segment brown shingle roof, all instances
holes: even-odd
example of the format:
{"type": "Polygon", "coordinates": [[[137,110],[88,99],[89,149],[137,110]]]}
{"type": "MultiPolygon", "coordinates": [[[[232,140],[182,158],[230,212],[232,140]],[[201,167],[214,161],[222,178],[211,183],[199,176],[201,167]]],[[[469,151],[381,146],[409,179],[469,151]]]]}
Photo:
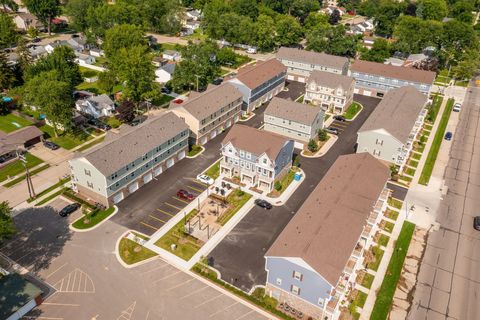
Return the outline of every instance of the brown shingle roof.
{"type": "Polygon", "coordinates": [[[27,126],[9,133],[10,134],[0,134],[0,154],[4,154],[4,153],[12,151],[16,149],[16,145],[22,146],[28,141],[42,136],[43,132],[35,126],[27,126]]]}
{"type": "Polygon", "coordinates": [[[388,167],[368,153],[355,154],[340,156],[335,162],[264,256],[271,257],[298,257],[304,260],[333,286],[335,286],[347,263],[361,234],[366,221],[382,191],[390,174],[388,167]]]}
{"type": "Polygon", "coordinates": [[[257,62],[256,65],[249,65],[238,70],[238,74],[236,78],[239,80],[252,90],[281,73],[286,71],[287,69],[282,63],[275,59],[269,59],[271,60],[257,62]]]}
{"type": "Polygon", "coordinates": [[[353,72],[359,72],[387,77],[392,78],[415,82],[419,83],[432,84],[436,76],[435,72],[428,71],[411,68],[401,67],[374,62],[359,60],[357,60],[351,65],[350,70],[353,72]]]}
{"type": "Polygon", "coordinates": [[[311,125],[317,117],[319,113],[323,113],[322,109],[316,106],[309,105],[296,102],[289,100],[274,97],[269,104],[264,113],[266,115],[270,115],[293,121],[307,125],[311,125]]]}
{"type": "Polygon", "coordinates": [[[298,49],[296,48],[281,47],[278,51],[276,55],[277,59],[284,59],[299,62],[318,65],[331,67],[341,69],[348,63],[348,58],[342,57],[311,51],[298,49]]]}
{"type": "Polygon", "coordinates": [[[222,147],[231,142],[234,147],[251,153],[257,156],[259,156],[266,153],[270,159],[275,159],[278,154],[285,144],[290,140],[280,135],[261,130],[245,125],[235,124],[230,130],[222,142],[222,147]]]}
{"type": "Polygon", "coordinates": [[[326,72],[314,70],[308,79],[307,83],[314,81],[316,84],[321,86],[335,89],[341,86],[344,90],[350,88],[354,83],[354,78],[348,76],[326,72]]]}
{"type": "Polygon", "coordinates": [[[108,140],[97,147],[92,149],[83,155],[86,159],[102,173],[106,176],[111,174],[128,164],[132,162],[161,144],[179,134],[188,128],[184,121],[171,112],[146,121],[140,125],[130,130],[124,130],[115,135],[112,134],[108,140]]]}
{"type": "Polygon", "coordinates": [[[378,105],[362,126],[358,132],[380,129],[384,129],[404,144],[407,140],[419,114],[424,107],[427,101],[427,97],[412,86],[407,86],[388,91],[385,95],[383,99],[378,105]]]}

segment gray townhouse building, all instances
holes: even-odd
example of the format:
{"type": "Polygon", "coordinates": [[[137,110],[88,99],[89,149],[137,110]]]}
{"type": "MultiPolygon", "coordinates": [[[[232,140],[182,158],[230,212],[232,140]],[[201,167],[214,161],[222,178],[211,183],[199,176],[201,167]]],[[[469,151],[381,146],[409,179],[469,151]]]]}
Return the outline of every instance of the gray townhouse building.
{"type": "Polygon", "coordinates": [[[413,86],[419,91],[428,96],[436,76],[435,72],[428,71],[405,67],[384,64],[375,62],[357,60],[350,66],[350,74],[355,80],[355,93],[367,96],[383,97],[385,93],[392,89],[407,86],[413,86]]]}
{"type": "Polygon", "coordinates": [[[275,182],[286,174],[291,167],[294,147],[294,141],[279,135],[244,125],[235,124],[230,130],[222,142],[221,150],[222,156],[220,163],[220,173],[227,177],[231,178],[235,176],[239,177],[241,182],[246,184],[249,187],[255,187],[268,193],[272,190],[275,182]]]}
{"type": "Polygon", "coordinates": [[[336,74],[347,75],[348,71],[349,61],[347,58],[311,51],[285,47],[281,47],[278,51],[276,55],[277,60],[287,67],[287,80],[291,80],[301,82],[306,82],[312,71],[317,70],[336,74]]]}
{"type": "Polygon", "coordinates": [[[303,149],[304,145],[316,137],[318,130],[323,129],[323,120],[326,112],[321,108],[307,104],[300,103],[285,99],[274,97],[269,104],[264,113],[264,130],[270,132],[282,135],[295,140],[295,148],[303,149]]]}
{"type": "Polygon", "coordinates": [[[210,85],[205,92],[199,93],[192,93],[191,98],[179,105],[171,103],[171,111],[184,120],[190,129],[190,144],[203,145],[231,126],[239,120],[243,101],[243,95],[239,90],[229,83],[225,83],[218,86],[210,85]]]}
{"type": "Polygon", "coordinates": [[[387,166],[367,153],[340,156],[332,166],[265,254],[267,276],[266,285],[266,293],[280,302],[304,313],[304,318],[325,319],[337,319],[339,312],[340,302],[346,298],[346,294],[354,285],[357,272],[363,268],[363,253],[371,245],[373,236],[377,229],[376,225],[380,220],[387,205],[388,191],[386,184],[391,172],[387,166]]]}
{"type": "Polygon", "coordinates": [[[285,84],[286,72],[286,67],[274,58],[266,61],[259,61],[255,64],[248,65],[238,70],[238,73],[236,77],[227,81],[237,88],[243,94],[243,101],[242,110],[244,114],[249,113],[271,99],[281,91],[283,90],[285,84]]]}
{"type": "Polygon", "coordinates": [[[428,98],[412,86],[406,86],[388,91],[385,96],[359,130],[357,140],[357,152],[367,152],[379,159],[398,165],[402,169],[413,147],[413,142],[420,131],[422,127],[427,110],[427,106],[428,98]]]}
{"type": "Polygon", "coordinates": [[[69,161],[72,177],[73,189],[85,197],[101,203],[107,206],[120,202],[126,197],[135,192],[142,186],[185,157],[188,147],[189,130],[185,122],[171,112],[149,120],[136,127],[124,125],[116,133],[113,129],[107,133],[104,143],[69,161]]]}

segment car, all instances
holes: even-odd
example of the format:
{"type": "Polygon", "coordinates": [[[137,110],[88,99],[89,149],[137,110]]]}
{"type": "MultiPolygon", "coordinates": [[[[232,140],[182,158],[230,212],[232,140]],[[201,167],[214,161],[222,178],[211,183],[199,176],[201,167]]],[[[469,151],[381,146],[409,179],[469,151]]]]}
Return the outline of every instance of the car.
{"type": "Polygon", "coordinates": [[[475,230],[480,231],[480,216],[475,216],[473,222],[473,226],[475,230]]]}
{"type": "Polygon", "coordinates": [[[187,191],[182,189],[181,189],[177,192],[177,196],[178,198],[186,200],[191,201],[195,198],[195,196],[187,191]]]}
{"type": "Polygon", "coordinates": [[[250,47],[247,49],[247,53],[251,54],[255,54],[257,53],[257,49],[253,47],[250,47]]]}
{"type": "Polygon", "coordinates": [[[459,103],[455,103],[455,105],[453,107],[453,111],[456,112],[460,112],[461,110],[461,104],[459,103]]]}
{"type": "Polygon", "coordinates": [[[329,133],[331,133],[337,135],[339,134],[339,132],[337,128],[332,127],[329,127],[325,128],[325,131],[329,133]]]}
{"type": "Polygon", "coordinates": [[[272,203],[271,205],[268,201],[261,199],[256,199],[255,202],[255,204],[262,208],[265,208],[263,209],[268,210],[272,208],[272,203]]]}
{"type": "Polygon", "coordinates": [[[41,41],[41,38],[37,37],[33,38],[32,41],[33,43],[37,43],[41,41]]]}
{"type": "Polygon", "coordinates": [[[223,78],[217,78],[215,79],[214,79],[212,83],[215,85],[219,85],[223,82],[223,78]]]}
{"type": "Polygon", "coordinates": [[[66,217],[77,210],[77,209],[81,207],[82,206],[78,203],[73,203],[68,205],[61,210],[60,210],[58,214],[62,217],[66,217]]]}
{"type": "Polygon", "coordinates": [[[344,116],[340,115],[335,115],[333,118],[333,119],[338,121],[345,122],[346,120],[346,118],[344,116]]]}
{"type": "Polygon", "coordinates": [[[181,99],[178,98],[172,101],[172,102],[176,104],[182,104],[184,101],[181,99]]]}
{"type": "Polygon", "coordinates": [[[451,140],[453,136],[452,132],[447,132],[445,135],[445,140],[449,141],[451,140]]]}
{"type": "Polygon", "coordinates": [[[49,141],[44,141],[43,144],[46,148],[53,150],[55,150],[59,149],[59,146],[53,142],[49,141]]]}
{"type": "Polygon", "coordinates": [[[161,90],[162,93],[166,94],[170,94],[171,92],[171,90],[166,87],[162,87],[161,90]]]}
{"type": "Polygon", "coordinates": [[[210,177],[204,174],[201,174],[197,176],[197,180],[199,180],[199,181],[208,185],[212,185],[214,183],[214,179],[213,179],[210,177]]]}

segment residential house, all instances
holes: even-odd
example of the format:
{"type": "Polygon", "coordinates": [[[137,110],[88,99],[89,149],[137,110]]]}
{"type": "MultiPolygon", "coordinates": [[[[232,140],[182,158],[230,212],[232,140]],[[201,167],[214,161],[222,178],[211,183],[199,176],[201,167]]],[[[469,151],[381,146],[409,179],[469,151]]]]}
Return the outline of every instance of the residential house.
{"type": "Polygon", "coordinates": [[[89,54],[94,57],[103,57],[104,55],[104,51],[102,49],[96,48],[92,48],[89,50],[89,54]]]}
{"type": "Polygon", "coordinates": [[[412,68],[399,67],[375,62],[357,60],[351,65],[350,74],[355,80],[355,93],[370,96],[383,97],[383,95],[391,89],[412,85],[421,92],[428,95],[429,94],[436,75],[435,72],[420,70],[412,68]]]}
{"type": "Polygon", "coordinates": [[[76,101],[75,106],[78,111],[86,115],[90,116],[94,118],[104,117],[108,117],[112,116],[115,110],[115,105],[108,95],[104,94],[100,94],[102,95],[92,96],[86,97],[82,99],[76,101]]]}
{"type": "Polygon", "coordinates": [[[160,56],[154,56],[152,60],[153,65],[159,68],[167,64],[168,62],[168,60],[160,56]]]}
{"type": "Polygon", "coordinates": [[[305,83],[312,71],[316,70],[345,75],[348,73],[348,67],[349,63],[347,58],[310,51],[293,48],[281,47],[277,53],[276,58],[287,67],[287,79],[305,83]]]}
{"type": "Polygon", "coordinates": [[[7,134],[0,130],[0,163],[3,163],[17,156],[17,149],[25,149],[29,148],[35,144],[40,142],[43,135],[43,132],[35,126],[27,126],[11,132],[7,134]]]}
{"type": "Polygon", "coordinates": [[[348,32],[349,34],[366,35],[368,36],[372,34],[374,30],[375,29],[374,24],[372,19],[367,20],[367,19],[358,20],[356,21],[355,19],[351,21],[347,21],[350,23],[350,28],[348,32]]]}
{"type": "Polygon", "coordinates": [[[323,121],[325,114],[324,110],[321,108],[307,104],[300,103],[289,100],[274,97],[269,104],[264,113],[264,130],[282,135],[296,140],[295,145],[298,148],[303,149],[304,143],[308,143],[310,139],[314,139],[316,137],[318,130],[323,129],[323,121]]]}
{"type": "Polygon", "coordinates": [[[221,149],[222,154],[222,158],[220,162],[220,173],[230,178],[237,176],[248,187],[252,186],[264,191],[268,192],[272,191],[275,181],[279,180],[290,170],[293,155],[294,145],[294,141],[277,134],[254,128],[249,126],[236,124],[232,127],[223,141],[221,149]]]}
{"type": "Polygon", "coordinates": [[[15,273],[10,273],[0,267],[0,295],[2,303],[0,305],[0,318],[7,320],[17,320],[24,319],[24,316],[37,306],[43,302],[42,291],[39,287],[19,274],[15,273]]]}
{"type": "Polygon", "coordinates": [[[181,59],[181,55],[180,52],[173,50],[165,50],[162,55],[163,58],[172,61],[178,61],[181,59]]]}
{"type": "Polygon", "coordinates": [[[357,140],[357,152],[368,152],[377,158],[398,165],[402,169],[409,154],[413,146],[413,142],[418,134],[423,124],[424,118],[427,112],[426,108],[428,97],[420,92],[412,86],[408,86],[390,90],[385,96],[359,130],[357,140]]]}
{"type": "Polygon", "coordinates": [[[43,56],[47,55],[48,53],[43,46],[32,45],[28,47],[28,48],[30,55],[34,61],[35,60],[36,60],[43,56]]]}
{"type": "Polygon", "coordinates": [[[184,119],[190,129],[190,140],[191,144],[203,145],[231,126],[239,120],[241,111],[242,101],[242,93],[229,83],[225,83],[218,86],[211,85],[206,91],[195,95],[191,95],[190,99],[180,104],[172,104],[172,111],[181,118],[184,119]]]}
{"type": "Polygon", "coordinates": [[[37,17],[30,13],[26,12],[19,12],[15,15],[14,19],[17,29],[24,31],[26,31],[31,28],[40,30],[44,29],[44,27],[42,23],[37,19],[37,17]]]}
{"type": "Polygon", "coordinates": [[[259,61],[255,64],[251,64],[239,69],[236,77],[227,81],[238,88],[243,95],[243,99],[242,112],[245,114],[249,113],[271,99],[280,92],[284,89],[287,68],[276,59],[272,59],[265,61],[259,61]]]}
{"type": "Polygon", "coordinates": [[[318,105],[331,112],[339,114],[343,113],[353,101],[353,97],[355,85],[355,82],[353,78],[345,75],[337,74],[333,74],[321,71],[313,71],[307,81],[306,90],[304,98],[304,101],[313,103],[314,105],[318,105]]]}
{"type": "Polygon", "coordinates": [[[44,46],[45,51],[51,54],[55,49],[56,48],[60,46],[67,45],[68,47],[68,43],[64,40],[58,40],[51,42],[44,46]]]}
{"type": "Polygon", "coordinates": [[[96,61],[95,57],[86,54],[75,52],[75,57],[76,55],[75,62],[81,66],[93,65],[96,61]]]}
{"type": "Polygon", "coordinates": [[[331,15],[336,10],[338,11],[340,16],[343,16],[346,12],[345,8],[341,7],[337,7],[336,5],[332,6],[328,6],[321,11],[328,15],[331,15]]]}
{"type": "Polygon", "coordinates": [[[168,63],[155,70],[155,74],[156,78],[155,81],[161,83],[165,83],[171,80],[175,69],[176,65],[175,63],[168,63]]]}
{"type": "Polygon", "coordinates": [[[109,130],[104,142],[81,155],[69,161],[72,177],[73,189],[85,197],[108,206],[121,201],[136,191],[143,185],[151,181],[154,177],[158,177],[164,171],[185,157],[188,150],[188,126],[173,113],[165,113],[158,117],[150,119],[135,127],[123,125],[117,130],[109,130]]]}
{"type": "Polygon", "coordinates": [[[89,46],[88,46],[86,37],[77,35],[73,35],[70,39],[66,40],[67,44],[76,52],[82,52],[87,49],[88,49],[89,46]]]}
{"type": "Polygon", "coordinates": [[[187,10],[185,14],[187,19],[190,20],[197,21],[201,19],[201,12],[199,10],[193,9],[191,10],[187,10]]]}
{"type": "Polygon", "coordinates": [[[346,299],[346,292],[355,286],[357,272],[366,267],[362,266],[364,253],[371,244],[387,204],[388,191],[386,183],[390,176],[390,168],[367,153],[340,156],[331,167],[265,254],[267,275],[266,286],[266,294],[303,313],[305,318],[324,319],[338,319],[340,302],[346,299]]]}

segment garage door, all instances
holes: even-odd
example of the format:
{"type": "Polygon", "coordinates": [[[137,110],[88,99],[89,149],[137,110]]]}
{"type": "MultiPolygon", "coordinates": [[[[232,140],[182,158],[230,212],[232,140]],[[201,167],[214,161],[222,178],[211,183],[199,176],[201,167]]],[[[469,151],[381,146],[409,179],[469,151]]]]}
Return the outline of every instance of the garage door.
{"type": "Polygon", "coordinates": [[[151,181],[153,176],[152,177],[152,173],[150,173],[146,175],[143,177],[143,180],[145,184],[151,181]]]}
{"type": "Polygon", "coordinates": [[[160,175],[163,171],[163,168],[160,166],[158,167],[154,170],[154,175],[156,176],[160,175]]]}
{"type": "Polygon", "coordinates": [[[203,145],[207,142],[207,137],[202,137],[200,140],[200,144],[203,145]]]}
{"type": "Polygon", "coordinates": [[[167,168],[169,168],[173,166],[174,164],[174,159],[172,158],[170,159],[168,159],[166,163],[167,168]]]}
{"type": "Polygon", "coordinates": [[[294,143],[294,148],[298,149],[302,149],[304,148],[304,144],[300,142],[296,141],[294,143]]]}
{"type": "Polygon", "coordinates": [[[123,192],[121,192],[117,194],[113,197],[113,202],[116,203],[118,203],[124,199],[124,197],[123,192]]]}
{"type": "Polygon", "coordinates": [[[371,91],[364,90],[363,95],[367,96],[371,96],[372,91],[371,93],[371,91]]]}
{"type": "Polygon", "coordinates": [[[137,182],[132,183],[131,185],[129,185],[128,189],[130,193],[132,193],[136,191],[136,189],[137,191],[139,187],[137,182]]]}
{"type": "Polygon", "coordinates": [[[305,82],[305,78],[301,77],[298,77],[298,82],[304,83],[305,82]]]}
{"type": "Polygon", "coordinates": [[[187,152],[184,151],[180,152],[178,156],[178,160],[181,160],[185,157],[186,153],[187,152]]]}
{"type": "Polygon", "coordinates": [[[357,88],[355,88],[354,91],[355,94],[358,94],[359,93],[359,89],[357,88]]]}
{"type": "Polygon", "coordinates": [[[217,133],[218,132],[215,131],[211,132],[211,136],[210,134],[211,139],[215,138],[217,134],[217,133]]]}
{"type": "Polygon", "coordinates": [[[288,75],[287,78],[289,80],[294,80],[295,79],[293,75],[288,75]]]}
{"type": "Polygon", "coordinates": [[[229,128],[231,125],[231,121],[228,121],[226,124],[226,128],[229,128]]]}

